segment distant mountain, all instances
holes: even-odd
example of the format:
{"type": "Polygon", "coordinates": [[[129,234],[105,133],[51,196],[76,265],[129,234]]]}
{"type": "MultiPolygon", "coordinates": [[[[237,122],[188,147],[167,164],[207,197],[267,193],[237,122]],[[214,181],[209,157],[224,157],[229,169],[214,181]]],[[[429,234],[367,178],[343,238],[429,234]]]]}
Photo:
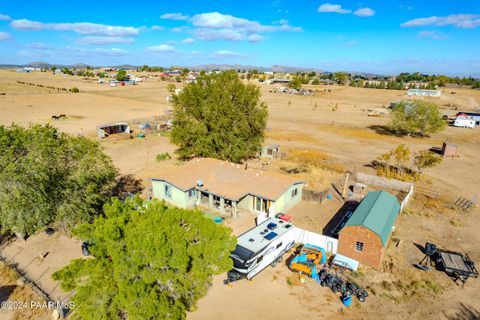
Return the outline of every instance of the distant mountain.
{"type": "Polygon", "coordinates": [[[320,70],[315,68],[301,67],[293,67],[289,66],[275,65],[271,67],[263,67],[250,65],[232,64],[209,64],[205,65],[189,66],[187,68],[194,70],[245,70],[254,69],[258,70],[262,72],[268,71],[279,72],[291,73],[302,72],[308,72],[312,71],[319,72],[323,72],[320,70]]]}

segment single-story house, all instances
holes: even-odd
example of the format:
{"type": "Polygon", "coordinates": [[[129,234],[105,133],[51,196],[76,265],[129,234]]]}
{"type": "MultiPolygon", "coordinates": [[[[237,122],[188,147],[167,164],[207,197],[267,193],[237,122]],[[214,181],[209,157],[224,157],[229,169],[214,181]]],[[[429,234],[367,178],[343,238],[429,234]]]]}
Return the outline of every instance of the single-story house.
{"type": "Polygon", "coordinates": [[[356,260],[365,265],[375,268],[379,268],[385,252],[396,218],[400,211],[400,204],[396,197],[389,193],[384,191],[374,191],[368,193],[353,213],[343,228],[339,231],[338,253],[356,260]]]}
{"type": "Polygon", "coordinates": [[[410,89],[407,91],[407,95],[410,96],[416,95],[417,96],[424,96],[437,97],[441,96],[441,91],[436,90],[418,89],[410,89]]]}
{"type": "Polygon", "coordinates": [[[301,201],[304,181],[278,173],[249,168],[245,165],[236,164],[220,160],[208,158],[195,158],[180,166],[176,166],[163,171],[151,179],[152,183],[153,198],[162,199],[176,206],[183,208],[190,208],[198,206],[206,207],[236,216],[239,211],[244,211],[269,217],[281,212],[285,212],[301,201]]]}

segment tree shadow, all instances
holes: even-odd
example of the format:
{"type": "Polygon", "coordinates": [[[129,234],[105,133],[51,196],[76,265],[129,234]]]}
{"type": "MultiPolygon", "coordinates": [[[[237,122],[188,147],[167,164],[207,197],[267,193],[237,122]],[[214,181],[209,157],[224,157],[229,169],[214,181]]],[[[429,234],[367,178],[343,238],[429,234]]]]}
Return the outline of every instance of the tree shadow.
{"type": "Polygon", "coordinates": [[[0,303],[2,303],[8,300],[11,294],[12,294],[16,287],[16,285],[9,285],[5,286],[1,286],[0,289],[0,303]]]}
{"type": "Polygon", "coordinates": [[[369,129],[374,131],[378,134],[383,135],[401,137],[405,135],[397,131],[390,129],[388,126],[384,125],[371,125],[367,127],[369,128],[369,129]]]}
{"type": "Polygon", "coordinates": [[[116,186],[115,186],[112,194],[122,200],[128,197],[141,192],[144,190],[144,187],[141,180],[135,178],[134,174],[129,174],[125,175],[122,175],[116,178],[116,186]]]}
{"type": "Polygon", "coordinates": [[[444,315],[446,319],[451,320],[480,320],[480,313],[478,310],[471,306],[469,306],[463,303],[460,303],[460,305],[455,311],[453,314],[447,315],[444,311],[444,315]]]}

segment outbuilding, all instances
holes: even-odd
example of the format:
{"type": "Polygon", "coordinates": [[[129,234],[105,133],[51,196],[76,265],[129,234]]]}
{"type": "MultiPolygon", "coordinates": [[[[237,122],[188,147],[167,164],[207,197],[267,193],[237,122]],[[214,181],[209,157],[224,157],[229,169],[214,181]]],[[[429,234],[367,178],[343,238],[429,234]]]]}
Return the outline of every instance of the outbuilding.
{"type": "Polygon", "coordinates": [[[365,265],[378,269],[383,258],[396,218],[400,211],[400,204],[396,197],[385,191],[381,190],[368,193],[355,210],[343,228],[339,231],[338,253],[358,261],[365,265]]]}

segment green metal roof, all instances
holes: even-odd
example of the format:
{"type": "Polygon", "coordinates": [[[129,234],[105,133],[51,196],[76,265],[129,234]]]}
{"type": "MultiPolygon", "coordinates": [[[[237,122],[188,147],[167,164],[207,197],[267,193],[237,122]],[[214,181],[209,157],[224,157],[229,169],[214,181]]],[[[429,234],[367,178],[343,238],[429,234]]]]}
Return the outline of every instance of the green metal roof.
{"type": "Polygon", "coordinates": [[[367,194],[361,202],[345,225],[345,227],[350,226],[363,226],[369,229],[380,237],[383,246],[386,246],[390,234],[396,218],[400,210],[400,205],[396,197],[385,191],[374,191],[367,194]]]}

